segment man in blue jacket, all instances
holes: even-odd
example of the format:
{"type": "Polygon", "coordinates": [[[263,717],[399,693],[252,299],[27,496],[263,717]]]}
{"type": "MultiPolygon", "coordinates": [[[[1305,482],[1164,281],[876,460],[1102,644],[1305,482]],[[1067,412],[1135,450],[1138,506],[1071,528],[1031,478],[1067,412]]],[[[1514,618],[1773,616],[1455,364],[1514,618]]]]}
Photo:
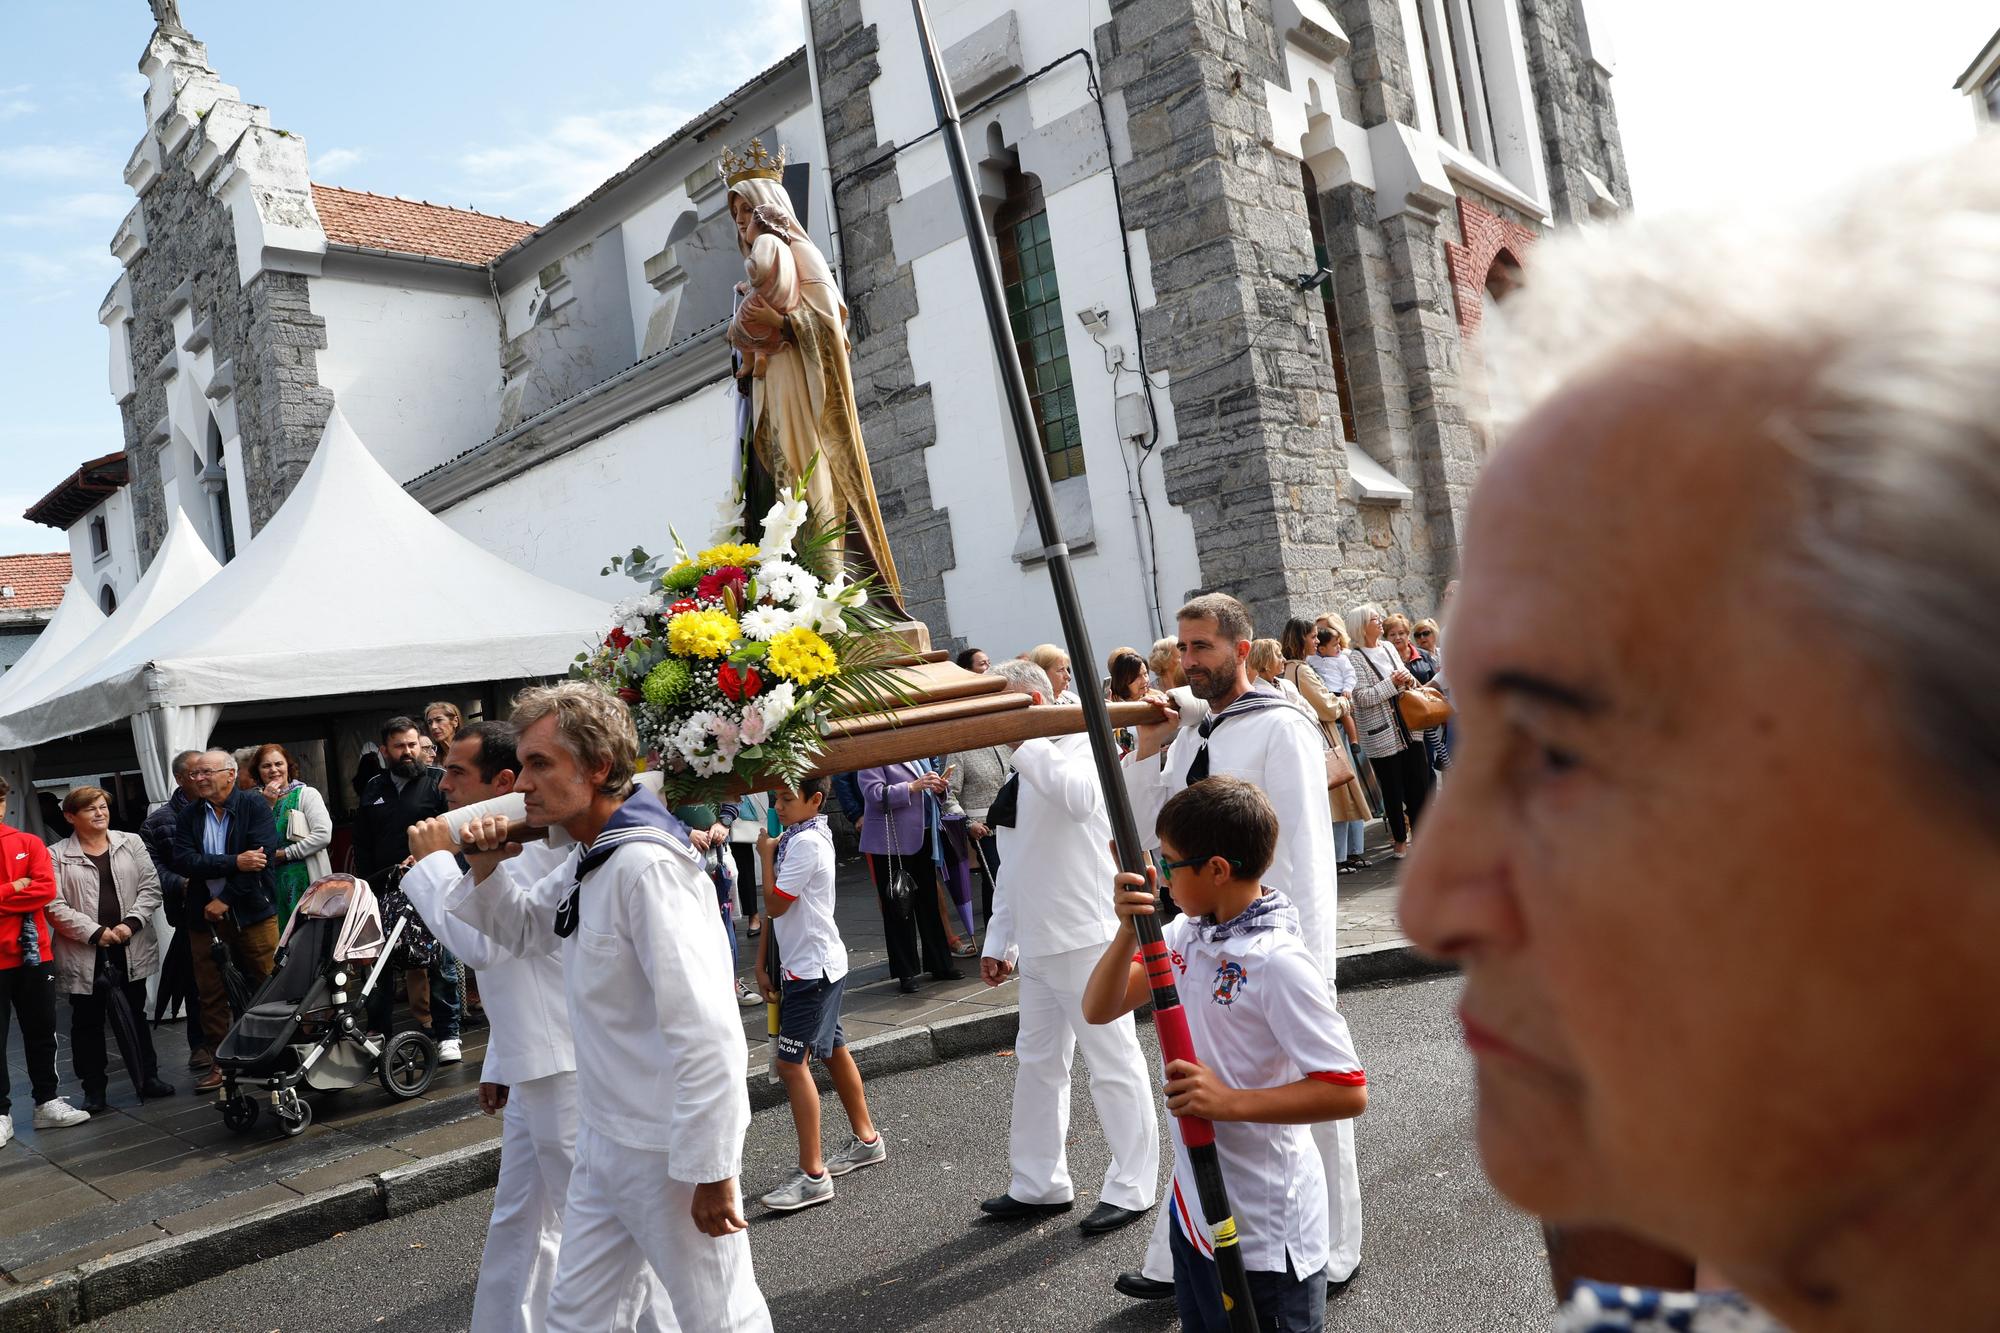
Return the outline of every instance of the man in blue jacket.
{"type": "MultiPolygon", "coordinates": [[[[188,803],[175,826],[173,867],[186,878],[185,928],[196,931],[190,950],[202,1009],[202,1024],[211,1049],[218,1048],[233,1022],[221,973],[205,938],[210,931],[222,940],[253,987],[270,975],[278,937],[275,886],[269,860],[279,843],[270,804],[257,790],[237,790],[237,765],[229,751],[206,751],[190,775],[199,781],[202,800],[188,803]]],[[[196,1092],[215,1090],[224,1082],[221,1070],[213,1066],[195,1085],[196,1092]]]]}

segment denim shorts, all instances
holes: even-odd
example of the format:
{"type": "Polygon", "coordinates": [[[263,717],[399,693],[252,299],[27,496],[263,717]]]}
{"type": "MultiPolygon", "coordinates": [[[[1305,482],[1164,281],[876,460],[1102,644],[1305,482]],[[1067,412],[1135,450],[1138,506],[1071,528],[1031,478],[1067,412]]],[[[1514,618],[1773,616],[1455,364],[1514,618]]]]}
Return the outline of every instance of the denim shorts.
{"type": "Polygon", "coordinates": [[[809,1053],[823,1060],[846,1043],[839,1019],[845,979],[829,980],[823,977],[803,980],[787,978],[781,982],[777,1060],[788,1063],[802,1064],[809,1053]]]}

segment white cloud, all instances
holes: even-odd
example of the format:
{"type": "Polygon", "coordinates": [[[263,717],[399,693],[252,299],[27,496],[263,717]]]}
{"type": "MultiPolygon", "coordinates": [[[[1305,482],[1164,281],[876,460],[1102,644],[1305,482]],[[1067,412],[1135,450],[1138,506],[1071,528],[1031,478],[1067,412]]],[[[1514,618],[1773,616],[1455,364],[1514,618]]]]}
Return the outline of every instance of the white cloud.
{"type": "Polygon", "coordinates": [[[729,16],[695,54],[684,56],[667,70],[650,81],[656,91],[683,97],[691,86],[712,88],[713,95],[700,99],[709,104],[804,44],[805,36],[800,6],[793,0],[740,0],[729,16]]]}
{"type": "Polygon", "coordinates": [[[116,275],[120,267],[105,245],[33,249],[12,246],[0,249],[0,308],[10,304],[38,305],[56,301],[96,300],[116,275]]]}
{"type": "Polygon", "coordinates": [[[128,194],[105,192],[85,192],[54,198],[34,206],[30,210],[0,214],[0,225],[15,227],[51,226],[95,222],[115,224],[123,219],[133,207],[134,199],[128,194]]]}
{"type": "Polygon", "coordinates": [[[462,155],[459,163],[472,190],[486,202],[484,207],[532,212],[539,221],[574,203],[681,126],[690,116],[682,107],[647,105],[592,114],[563,116],[542,133],[508,144],[476,149],[462,155]]]}
{"type": "Polygon", "coordinates": [[[38,104],[23,97],[8,95],[4,90],[0,90],[0,120],[6,120],[33,113],[39,109],[38,104]]]}
{"type": "Polygon", "coordinates": [[[367,154],[362,150],[343,148],[332,148],[318,155],[312,162],[310,173],[313,178],[331,183],[333,179],[366,159],[367,154]]]}
{"type": "MultiPolygon", "coordinates": [[[[41,179],[106,178],[107,170],[104,160],[92,150],[76,145],[50,144],[28,144],[0,149],[0,174],[41,179]]],[[[107,173],[115,179],[118,168],[114,165],[107,173]]]]}

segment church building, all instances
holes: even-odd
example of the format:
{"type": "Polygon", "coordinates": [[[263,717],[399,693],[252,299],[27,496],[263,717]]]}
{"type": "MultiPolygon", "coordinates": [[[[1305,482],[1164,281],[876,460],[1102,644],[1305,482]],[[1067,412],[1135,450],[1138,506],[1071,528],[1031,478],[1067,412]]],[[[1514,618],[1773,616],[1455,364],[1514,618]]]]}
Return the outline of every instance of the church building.
{"type": "MultiPolygon", "coordinates": [[[[610,601],[631,590],[599,575],[608,555],[707,533],[732,478],[737,390],[723,333],[743,267],[717,162],[754,138],[786,149],[785,189],[840,283],[850,312],[856,403],[906,604],[937,642],[1010,654],[1055,636],[1055,615],[906,0],[801,0],[808,40],[549,220],[514,220],[312,182],[305,143],[213,69],[202,43],[171,19],[145,45],[143,129],[123,175],[135,202],[110,243],[125,270],[100,306],[124,431],[115,469],[87,459],[60,513],[114,606],[184,520],[226,566],[298,484],[335,404],[381,468],[448,526],[529,572],[610,601]]],[[[1191,591],[1225,589],[1250,602],[1264,631],[1365,598],[1428,613],[1455,567],[1468,496],[1486,449],[1477,365],[1505,294],[1550,227],[1590,225],[1630,206],[1605,48],[1583,0],[942,0],[933,15],[958,100],[1079,587],[1100,645],[1149,645],[1191,591]]]]}

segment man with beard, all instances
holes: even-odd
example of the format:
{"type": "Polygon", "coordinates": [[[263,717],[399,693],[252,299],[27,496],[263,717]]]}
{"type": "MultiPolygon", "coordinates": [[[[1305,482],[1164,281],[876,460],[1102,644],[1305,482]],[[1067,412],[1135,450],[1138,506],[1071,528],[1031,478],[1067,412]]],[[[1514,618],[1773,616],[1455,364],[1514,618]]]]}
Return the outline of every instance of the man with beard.
{"type": "MultiPolygon", "coordinates": [[[[710,1333],[770,1333],[771,1316],[757,1287],[736,1185],[750,1112],[745,1080],[747,1049],[730,986],[729,956],[717,922],[714,890],[681,822],[647,788],[633,784],[639,742],[626,704],[590,682],[570,681],[526,690],[514,701],[513,721],[528,824],[561,829],[575,844],[552,872],[527,888],[497,867],[523,854],[500,818],[473,819],[460,832],[473,874],[446,894],[443,907],[511,954],[559,956],[575,1053],[578,1131],[547,1327],[553,1333],[592,1333],[620,1326],[618,1308],[633,1279],[648,1262],[664,1284],[680,1327],[710,1333]]],[[[420,860],[451,847],[447,831],[425,824],[411,840],[420,860]]]]}
{"type": "MultiPolygon", "coordinates": [[[[383,724],[379,748],[385,767],[362,791],[354,831],[354,860],[360,872],[378,892],[386,884],[389,874],[409,860],[408,830],[422,820],[442,815],[449,806],[443,790],[444,770],[425,765],[420,756],[421,731],[414,719],[397,715],[383,724]]],[[[453,1064],[461,1061],[459,962],[441,947],[437,960],[424,969],[411,969],[404,975],[412,1012],[438,1044],[440,1064],[453,1064]]],[[[386,1031],[391,993],[384,984],[370,1022],[386,1031]]]]}
{"type": "MultiPolygon", "coordinates": [[[[1258,786],[1277,813],[1280,833],[1275,856],[1262,882],[1286,895],[1298,910],[1304,943],[1319,964],[1331,997],[1335,970],[1337,860],[1326,787],[1324,741],[1315,722],[1280,695],[1254,686],[1247,666],[1254,630],[1248,610],[1236,598],[1212,592],[1195,598],[1178,611],[1178,651],[1187,686],[1210,710],[1200,726],[1180,728],[1177,716],[1140,728],[1138,743],[1124,765],[1138,826],[1151,828],[1169,797],[1210,776],[1232,776],[1258,786]]],[[[1329,1282],[1337,1288],[1350,1279],[1359,1260],[1361,1232],[1359,1186],[1350,1119],[1312,1126],[1327,1180],[1330,1245],[1329,1282]]],[[[1143,1300],[1172,1296],[1172,1263],[1163,1209],[1140,1271],[1119,1274],[1117,1290],[1143,1300]]]]}

